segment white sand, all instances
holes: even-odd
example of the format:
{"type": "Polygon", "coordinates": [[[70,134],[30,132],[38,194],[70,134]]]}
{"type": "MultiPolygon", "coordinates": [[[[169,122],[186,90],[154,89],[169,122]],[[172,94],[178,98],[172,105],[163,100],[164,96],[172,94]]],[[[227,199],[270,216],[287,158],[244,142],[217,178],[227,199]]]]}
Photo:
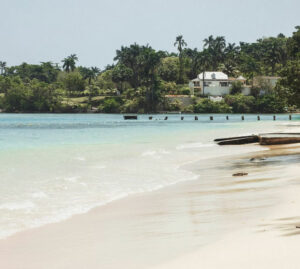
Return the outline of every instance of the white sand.
{"type": "MultiPolygon", "coordinates": [[[[300,243],[300,229],[296,228],[297,222],[300,226],[300,200],[299,167],[298,163],[289,166],[279,165],[269,169],[263,166],[254,166],[250,168],[233,163],[227,170],[211,171],[200,180],[177,185],[147,194],[133,196],[96,209],[86,214],[75,216],[66,221],[19,233],[4,240],[0,240],[0,268],[9,269],[91,269],[95,268],[112,269],[124,268],[128,269],[143,268],[206,268],[240,268],[300,268],[300,262],[297,247],[300,243]],[[246,169],[250,176],[239,178],[232,178],[232,172],[246,169]]],[[[281,153],[274,149],[274,155],[281,153]]],[[[297,150],[291,147],[290,152],[297,150]]]]}
{"type": "Polygon", "coordinates": [[[300,238],[300,229],[296,228],[300,223],[300,188],[297,186],[284,190],[286,198],[282,205],[277,207],[272,214],[268,215],[266,218],[257,220],[256,226],[247,226],[245,223],[246,228],[240,231],[228,235],[219,241],[202,248],[192,253],[188,254],[156,267],[151,267],[154,269],[177,269],[181,268],[190,269],[206,268],[212,269],[217,268],[240,269],[265,269],[269,268],[276,269],[287,269],[300,268],[299,252],[300,238]]]}

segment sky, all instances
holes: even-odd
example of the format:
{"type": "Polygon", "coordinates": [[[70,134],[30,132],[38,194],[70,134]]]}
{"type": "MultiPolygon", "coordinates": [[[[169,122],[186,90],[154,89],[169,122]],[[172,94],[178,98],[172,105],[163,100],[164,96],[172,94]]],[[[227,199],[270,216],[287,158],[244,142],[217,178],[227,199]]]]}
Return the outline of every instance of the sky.
{"type": "Polygon", "coordinates": [[[300,5],[300,0],[167,0],[0,0],[1,15],[0,30],[0,61],[6,61],[9,66],[20,64],[24,62],[35,64],[45,61],[60,63],[62,59],[71,54],[76,53],[79,59],[78,65],[104,67],[108,64],[112,64],[115,53],[122,45],[129,45],[135,42],[141,45],[148,44],[158,50],[176,51],[173,45],[177,35],[182,34],[189,47],[202,49],[204,39],[211,35],[220,35],[225,36],[227,42],[253,42],[262,37],[275,36],[280,33],[290,36],[296,25],[300,25],[300,19],[299,15],[300,5]]]}

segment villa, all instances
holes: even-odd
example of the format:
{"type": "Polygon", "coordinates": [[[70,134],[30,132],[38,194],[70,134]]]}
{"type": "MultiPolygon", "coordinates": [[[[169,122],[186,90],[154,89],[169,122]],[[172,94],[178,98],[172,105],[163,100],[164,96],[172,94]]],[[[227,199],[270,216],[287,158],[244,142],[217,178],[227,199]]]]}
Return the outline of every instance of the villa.
{"type": "Polygon", "coordinates": [[[198,77],[189,82],[189,86],[191,90],[192,95],[196,95],[199,96],[203,95],[214,96],[222,96],[230,94],[231,86],[234,81],[240,81],[243,85],[242,94],[246,95],[250,95],[251,91],[249,85],[246,85],[246,79],[240,75],[238,78],[229,78],[228,75],[222,72],[204,72],[199,74],[198,77]],[[204,83],[204,88],[203,86],[204,83]]]}

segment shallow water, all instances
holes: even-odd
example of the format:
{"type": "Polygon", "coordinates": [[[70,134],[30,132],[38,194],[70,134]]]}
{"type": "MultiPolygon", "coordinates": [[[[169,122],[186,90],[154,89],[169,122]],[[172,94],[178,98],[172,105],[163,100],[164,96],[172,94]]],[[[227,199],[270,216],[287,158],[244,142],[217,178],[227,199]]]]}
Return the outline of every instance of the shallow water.
{"type": "Polygon", "coordinates": [[[153,120],[148,120],[148,115],[140,116],[138,121],[124,121],[121,115],[76,114],[0,114],[0,239],[18,231],[65,219],[75,214],[83,213],[97,206],[134,194],[152,191],[180,182],[192,180],[204,181],[206,176],[199,165],[197,170],[192,164],[198,162],[205,166],[207,159],[221,156],[225,157],[262,149],[257,147],[219,147],[213,143],[213,139],[218,137],[285,130],[287,124],[294,126],[300,118],[294,117],[292,122],[287,121],[289,115],[279,115],[276,122],[272,121],[272,115],[261,115],[261,121],[257,121],[256,115],[245,115],[245,121],[241,121],[241,115],[230,116],[230,120],[226,121],[225,115],[214,115],[214,121],[209,120],[209,115],[198,115],[199,120],[195,121],[193,115],[184,115],[184,121],[180,120],[181,115],[168,115],[168,121],[163,120],[166,115],[154,115],[153,120]]]}

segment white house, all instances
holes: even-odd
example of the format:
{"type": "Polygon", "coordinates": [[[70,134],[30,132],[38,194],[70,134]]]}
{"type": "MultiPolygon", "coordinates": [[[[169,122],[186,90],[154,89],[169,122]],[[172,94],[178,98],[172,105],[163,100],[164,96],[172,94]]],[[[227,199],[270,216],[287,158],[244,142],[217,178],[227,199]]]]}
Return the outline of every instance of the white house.
{"type": "Polygon", "coordinates": [[[192,95],[198,95],[219,96],[223,96],[231,93],[230,92],[231,86],[233,81],[241,81],[243,84],[243,88],[242,93],[245,95],[250,95],[251,91],[250,86],[246,85],[246,79],[241,76],[237,78],[229,78],[225,73],[221,72],[204,72],[199,74],[198,77],[189,82],[189,86],[191,90],[192,95]],[[204,83],[204,88],[203,86],[204,83]]]}

